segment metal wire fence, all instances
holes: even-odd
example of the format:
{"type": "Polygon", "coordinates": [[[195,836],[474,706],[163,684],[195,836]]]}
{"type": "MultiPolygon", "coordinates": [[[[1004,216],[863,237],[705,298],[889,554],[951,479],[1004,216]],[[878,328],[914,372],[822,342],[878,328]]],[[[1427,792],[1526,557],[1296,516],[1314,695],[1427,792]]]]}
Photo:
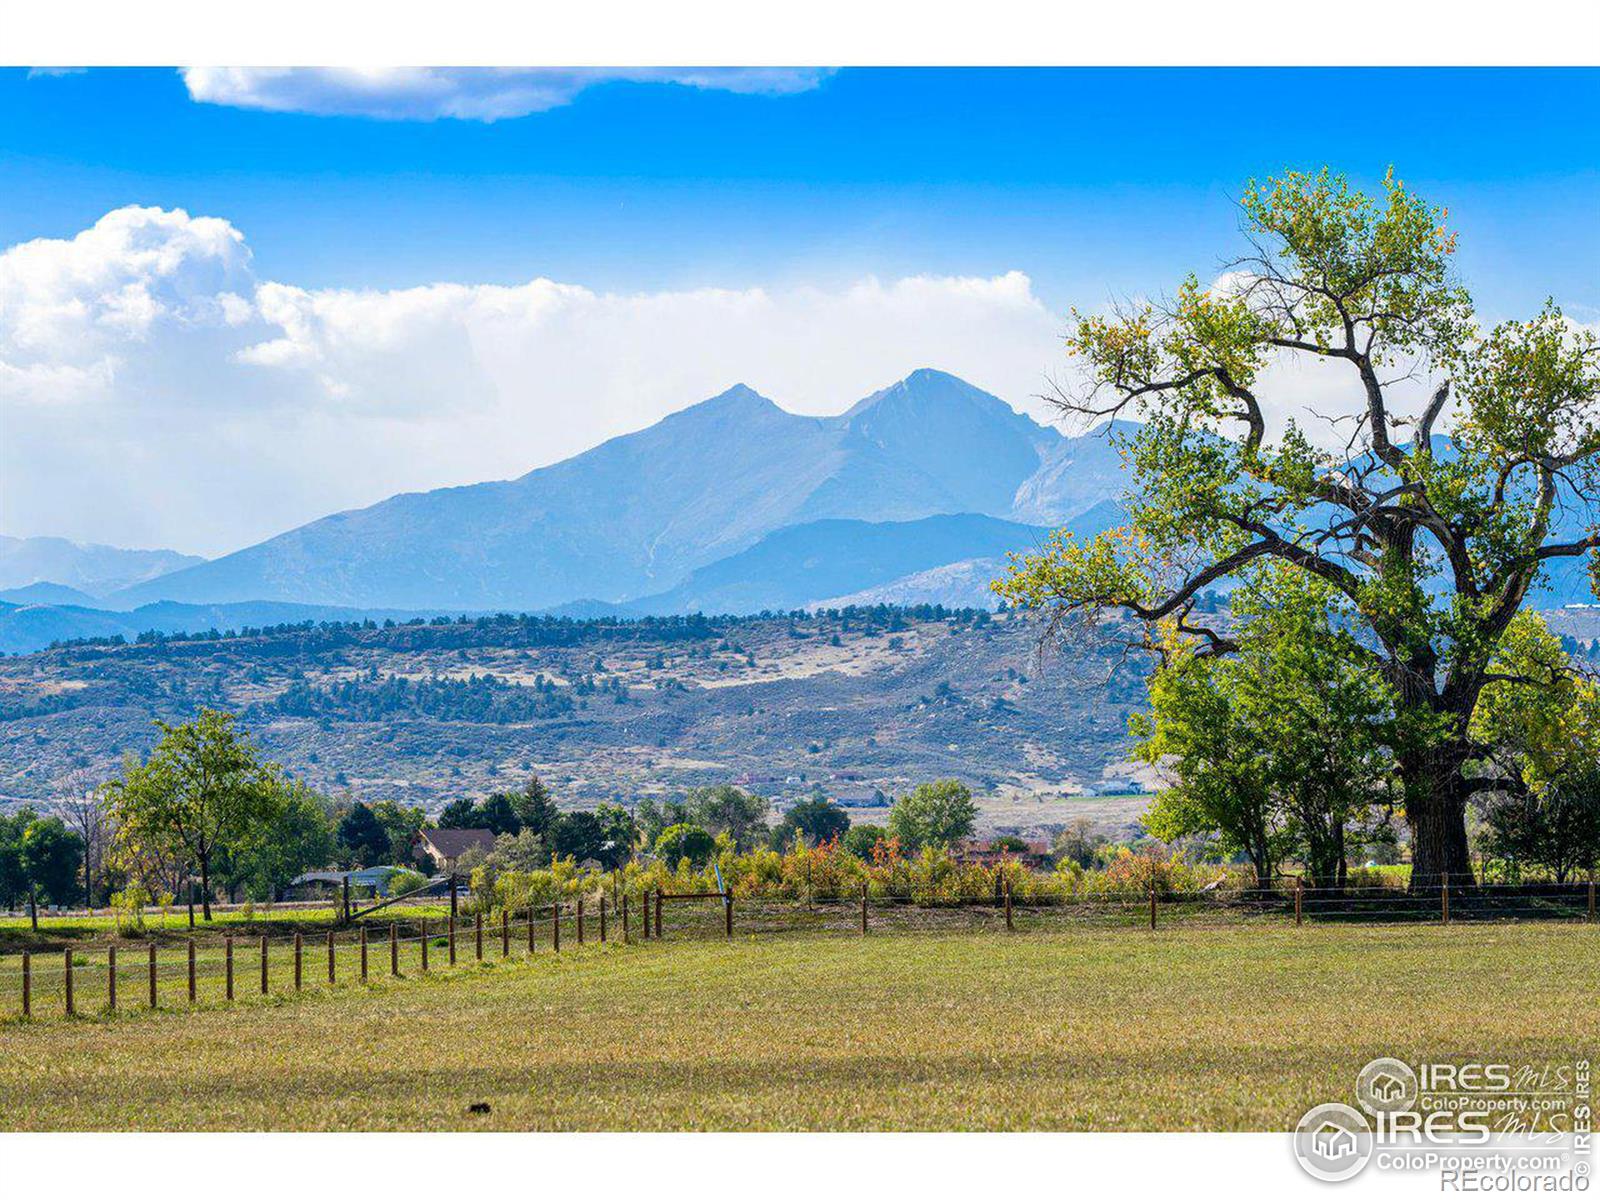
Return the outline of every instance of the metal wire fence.
{"type": "Polygon", "coordinates": [[[1587,925],[1597,920],[1594,882],[1422,887],[1315,887],[1294,879],[1272,887],[1185,890],[1138,889],[1020,898],[1005,886],[992,896],[943,899],[906,891],[864,889],[798,896],[736,896],[728,892],[622,892],[517,910],[489,909],[486,897],[466,896],[462,913],[452,919],[389,910],[379,919],[273,936],[236,932],[167,940],[125,939],[93,945],[68,940],[61,947],[0,956],[0,1020],[102,1015],[133,1009],[193,1009],[406,979],[559,953],[581,946],[614,946],[715,938],[894,933],[1043,932],[1081,927],[1165,928],[1270,923],[1278,925],[1553,921],[1587,925]]]}

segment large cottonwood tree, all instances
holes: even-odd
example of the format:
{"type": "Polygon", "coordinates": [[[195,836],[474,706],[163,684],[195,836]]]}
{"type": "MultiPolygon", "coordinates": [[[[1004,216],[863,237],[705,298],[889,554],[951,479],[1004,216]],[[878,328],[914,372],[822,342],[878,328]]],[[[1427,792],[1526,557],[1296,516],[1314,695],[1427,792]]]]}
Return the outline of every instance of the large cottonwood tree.
{"type": "Polygon", "coordinates": [[[1266,559],[1315,575],[1349,601],[1359,627],[1351,651],[1380,672],[1397,698],[1387,730],[1411,834],[1415,881],[1471,877],[1464,809],[1472,793],[1493,783],[1480,773],[1471,722],[1502,636],[1549,564],[1591,552],[1600,541],[1587,506],[1600,496],[1600,367],[1595,340],[1549,303],[1532,319],[1479,327],[1471,298],[1451,269],[1456,242],[1442,209],[1429,206],[1390,174],[1380,196],[1368,196],[1325,169],[1250,184],[1241,201],[1250,251],[1208,288],[1191,275],[1169,303],[1133,305],[1110,316],[1076,314],[1067,346],[1086,365],[1088,384],[1058,398],[1071,414],[1138,421],[1126,447],[1132,473],[1128,526],[1083,542],[1060,532],[995,586],[1010,602],[1063,615],[1119,611],[1194,638],[1212,655],[1236,651],[1227,626],[1197,609],[1201,595],[1266,559]],[[1292,394],[1266,394],[1285,358],[1314,360],[1347,373],[1352,415],[1326,417],[1337,438],[1307,436],[1314,414],[1292,394]],[[1270,417],[1288,410],[1302,415],[1269,434],[1270,417]]]}

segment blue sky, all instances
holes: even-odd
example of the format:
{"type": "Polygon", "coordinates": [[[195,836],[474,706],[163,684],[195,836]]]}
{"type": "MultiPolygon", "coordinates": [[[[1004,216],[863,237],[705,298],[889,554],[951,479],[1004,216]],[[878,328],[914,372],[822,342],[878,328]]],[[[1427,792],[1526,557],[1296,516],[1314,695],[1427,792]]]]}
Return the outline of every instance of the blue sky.
{"type": "Polygon", "coordinates": [[[1448,200],[1463,230],[1463,271],[1488,295],[1518,309],[1554,290],[1573,304],[1600,304],[1600,71],[1004,70],[842,70],[808,93],[765,97],[624,82],[594,87],[563,107],[501,122],[376,120],[252,111],[194,102],[173,70],[104,70],[60,77],[0,74],[0,242],[72,234],[119,204],[154,204],[225,216],[245,233],[264,272],[311,286],[400,286],[451,278],[510,283],[541,274],[601,287],[743,286],[787,275],[1028,272],[1048,300],[1091,304],[1102,293],[1162,287],[1180,269],[1209,267],[1224,248],[1232,198],[1249,175],[1328,162],[1373,180],[1392,162],[1412,185],[1448,200]]]}
{"type": "Polygon", "coordinates": [[[1373,184],[1391,162],[1414,188],[1451,207],[1463,273],[1489,318],[1525,314],[1553,293],[1579,321],[1600,320],[1600,71],[964,70],[894,69],[665,84],[571,78],[537,101],[472,82],[181,77],[175,70],[0,71],[0,404],[12,433],[0,447],[0,529],[217,553],[324,513],[404,490],[521,474],[743,380],[797,411],[833,411],[923,364],[951,368],[1030,412],[1057,363],[1064,310],[1169,288],[1189,269],[1204,275],[1237,247],[1233,199],[1248,176],[1329,163],[1373,184]],[[428,117],[450,103],[537,111],[495,120],[428,117]]]}

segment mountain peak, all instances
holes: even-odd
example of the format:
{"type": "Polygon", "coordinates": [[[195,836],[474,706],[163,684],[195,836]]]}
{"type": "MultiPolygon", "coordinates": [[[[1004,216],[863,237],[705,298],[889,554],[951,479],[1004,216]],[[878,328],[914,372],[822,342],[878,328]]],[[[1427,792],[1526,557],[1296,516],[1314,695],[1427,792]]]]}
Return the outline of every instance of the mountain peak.
{"type": "MultiPolygon", "coordinates": [[[[1022,441],[1031,444],[1034,453],[1043,453],[1061,440],[1056,430],[1038,424],[1032,418],[1012,408],[1006,401],[945,371],[924,367],[913,371],[903,379],[860,400],[836,420],[876,441],[881,431],[908,425],[928,433],[934,424],[963,432],[960,436],[999,437],[1008,442],[1022,441]]],[[[979,447],[968,445],[966,453],[977,453],[979,447]]]]}
{"type": "Polygon", "coordinates": [[[724,391],[683,411],[704,411],[759,410],[771,409],[782,411],[773,401],[743,383],[737,383],[724,391]]]}
{"type": "Polygon", "coordinates": [[[921,408],[958,402],[1010,409],[1002,400],[949,373],[932,368],[919,368],[902,379],[863,398],[843,414],[843,419],[848,421],[876,409],[888,407],[906,407],[921,408]]]}
{"type": "Polygon", "coordinates": [[[906,387],[918,387],[936,384],[955,384],[965,387],[972,387],[957,376],[936,368],[922,367],[911,372],[900,382],[906,387]]]}

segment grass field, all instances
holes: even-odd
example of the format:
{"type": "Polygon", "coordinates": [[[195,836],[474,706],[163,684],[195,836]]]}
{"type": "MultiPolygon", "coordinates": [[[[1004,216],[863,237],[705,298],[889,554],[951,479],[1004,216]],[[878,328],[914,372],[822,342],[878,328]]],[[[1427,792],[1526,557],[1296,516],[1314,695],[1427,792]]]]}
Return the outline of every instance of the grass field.
{"type": "Polygon", "coordinates": [[[1251,926],[1142,931],[1125,928],[1016,933],[813,934],[590,947],[444,974],[204,1009],[0,1025],[0,1124],[13,1129],[969,1129],[1287,1129],[1311,1103],[1348,1097],[1357,1068],[1374,1056],[1499,1059],[1532,1063],[1594,1055],[1600,1023],[1593,1000],[1600,976],[1592,929],[1567,925],[1328,927],[1251,926]]]}

